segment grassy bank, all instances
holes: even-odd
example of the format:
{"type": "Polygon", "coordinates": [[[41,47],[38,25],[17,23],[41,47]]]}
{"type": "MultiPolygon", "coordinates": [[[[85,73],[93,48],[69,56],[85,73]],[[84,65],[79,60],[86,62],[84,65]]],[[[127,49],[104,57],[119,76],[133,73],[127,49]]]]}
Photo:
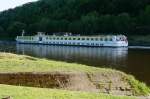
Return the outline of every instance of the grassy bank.
{"type": "Polygon", "coordinates": [[[115,71],[111,69],[97,68],[84,65],[78,64],[72,63],[74,64],[63,62],[61,62],[49,60],[36,58],[28,56],[18,55],[7,53],[0,53],[0,71],[1,73],[14,72],[48,72],[59,71],[63,72],[61,71],[68,72],[86,72],[90,73],[91,71],[91,73],[96,72],[113,72],[115,71]]]}
{"type": "MultiPolygon", "coordinates": [[[[100,73],[105,77],[106,75],[104,74],[108,74],[112,75],[113,74],[122,75],[122,80],[123,80],[128,83],[132,86],[132,90],[135,94],[136,95],[149,95],[150,91],[150,90],[145,84],[138,81],[132,76],[126,74],[119,71],[114,70],[110,69],[99,68],[87,66],[86,65],[66,63],[67,62],[60,62],[49,60],[36,58],[28,56],[11,54],[9,53],[0,53],[0,73],[9,73],[28,72],[41,73],[58,72],[82,72],[90,74],[100,73]]],[[[43,99],[46,99],[49,95],[45,93],[48,93],[50,92],[47,90],[44,92],[46,90],[42,89],[37,89],[18,87],[20,88],[14,87],[10,87],[2,85],[0,85],[1,86],[0,91],[0,96],[2,91],[6,91],[6,95],[8,93],[17,94],[13,91],[16,90],[22,90],[21,95],[20,95],[21,97],[24,93],[22,93],[25,91],[27,90],[27,94],[28,93],[32,92],[26,97],[30,97],[26,99],[32,99],[32,96],[36,98],[33,99],[39,99],[35,97],[42,97],[42,95],[36,94],[33,93],[39,93],[43,91],[43,97],[46,97],[43,99]],[[35,91],[38,90],[37,92],[35,91]],[[34,95],[31,95],[32,94],[34,95]]],[[[79,92],[77,96],[74,94],[70,92],[68,93],[66,90],[65,92],[61,91],[60,92],[62,92],[65,98],[61,98],[64,99],[71,99],[70,97],[75,95],[75,98],[72,99],[79,99],[80,95],[82,97],[89,97],[89,99],[94,99],[99,96],[101,96],[102,95],[92,94],[88,94],[84,93],[80,94],[79,92]]],[[[57,89],[58,93],[54,94],[57,95],[53,97],[55,97],[59,96],[59,91],[57,89]]],[[[51,90],[52,94],[56,92],[56,90],[51,90]]],[[[105,99],[105,97],[110,97],[112,96],[102,96],[103,98],[101,99],[105,99]]],[[[122,98],[118,98],[118,99],[119,99],[123,99],[122,98]]],[[[27,96],[23,97],[25,97],[21,99],[23,99],[27,96]]],[[[51,94],[50,97],[52,97],[51,94]]],[[[124,99],[126,99],[127,98],[123,98],[124,99]]],[[[16,99],[18,98],[14,98],[16,99]]],[[[110,98],[111,99],[113,98],[110,98]]]]}
{"type": "Polygon", "coordinates": [[[89,93],[83,92],[79,92],[67,91],[51,89],[46,89],[36,88],[22,87],[10,86],[4,85],[0,85],[0,99],[3,97],[10,96],[14,99],[134,99],[136,98],[121,96],[122,97],[116,96],[107,95],[101,94],[89,93]]]}

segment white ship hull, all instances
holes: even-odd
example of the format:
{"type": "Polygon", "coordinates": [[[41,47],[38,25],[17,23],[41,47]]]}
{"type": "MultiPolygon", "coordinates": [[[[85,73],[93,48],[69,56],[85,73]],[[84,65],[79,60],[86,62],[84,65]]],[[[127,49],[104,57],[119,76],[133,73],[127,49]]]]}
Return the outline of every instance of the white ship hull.
{"type": "MultiPolygon", "coordinates": [[[[96,36],[92,37],[84,36],[51,36],[41,35],[38,35],[34,36],[18,36],[16,39],[17,42],[23,44],[40,44],[53,45],[57,45],[74,46],[83,46],[100,47],[127,47],[128,45],[128,41],[126,40],[117,40],[117,36],[102,36],[104,37],[96,36]]],[[[123,36],[118,36],[121,37],[123,36]]]]}
{"type": "Polygon", "coordinates": [[[36,41],[27,41],[17,40],[17,43],[24,44],[37,44],[52,45],[64,45],[68,46],[66,45],[71,46],[89,46],[93,47],[91,46],[95,47],[93,46],[97,47],[95,46],[100,47],[127,47],[128,45],[128,43],[120,41],[116,42],[75,42],[77,43],[72,42],[60,41],[56,42],[58,41],[42,41],[44,42],[36,41]]]}

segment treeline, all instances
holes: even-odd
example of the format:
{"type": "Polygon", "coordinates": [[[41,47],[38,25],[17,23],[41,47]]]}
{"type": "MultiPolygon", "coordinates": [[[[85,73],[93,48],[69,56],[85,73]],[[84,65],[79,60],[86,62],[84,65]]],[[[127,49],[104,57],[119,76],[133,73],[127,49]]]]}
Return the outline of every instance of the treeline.
{"type": "Polygon", "coordinates": [[[150,34],[150,0],[38,0],[40,1],[28,3],[22,6],[18,7],[14,9],[10,9],[6,11],[0,12],[0,37],[8,37],[13,38],[18,35],[21,35],[21,32],[24,28],[28,34],[26,35],[32,35],[38,31],[41,31],[49,33],[58,32],[70,32],[78,34],[87,35],[92,35],[104,33],[107,34],[111,33],[116,34],[135,35],[141,35],[150,34]]]}

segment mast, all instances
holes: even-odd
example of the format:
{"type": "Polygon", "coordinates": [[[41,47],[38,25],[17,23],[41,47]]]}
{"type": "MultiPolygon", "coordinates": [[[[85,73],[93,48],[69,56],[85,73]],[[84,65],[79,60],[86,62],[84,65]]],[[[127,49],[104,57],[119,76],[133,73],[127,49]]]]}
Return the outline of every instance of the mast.
{"type": "Polygon", "coordinates": [[[25,30],[22,30],[22,38],[24,36],[25,32],[25,30]]]}

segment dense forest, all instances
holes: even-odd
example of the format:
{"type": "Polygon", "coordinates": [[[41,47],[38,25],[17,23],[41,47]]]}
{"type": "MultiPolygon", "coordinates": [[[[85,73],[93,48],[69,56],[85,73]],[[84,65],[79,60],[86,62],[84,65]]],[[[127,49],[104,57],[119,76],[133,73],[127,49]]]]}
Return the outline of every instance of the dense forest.
{"type": "Polygon", "coordinates": [[[137,35],[143,35],[150,34],[150,0],[40,0],[36,2],[31,2],[15,8],[0,12],[0,37],[8,37],[13,38],[17,35],[21,35],[21,32],[23,29],[27,31],[26,35],[32,35],[38,31],[42,31],[51,34],[49,33],[58,32],[71,32],[77,34],[85,35],[106,34],[114,34],[137,35]]]}

